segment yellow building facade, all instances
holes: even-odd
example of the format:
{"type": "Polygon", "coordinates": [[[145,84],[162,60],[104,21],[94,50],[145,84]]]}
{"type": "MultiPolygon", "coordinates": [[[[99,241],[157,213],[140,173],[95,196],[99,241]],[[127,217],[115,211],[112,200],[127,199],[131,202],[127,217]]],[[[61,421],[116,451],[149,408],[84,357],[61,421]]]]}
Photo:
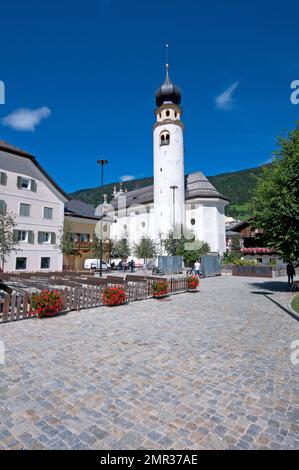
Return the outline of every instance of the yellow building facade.
{"type": "MultiPolygon", "coordinates": [[[[92,252],[92,245],[95,239],[95,232],[96,224],[99,223],[99,219],[95,216],[93,207],[80,201],[67,201],[65,205],[65,214],[64,216],[65,224],[73,242],[74,242],[79,254],[70,256],[63,255],[63,270],[80,271],[84,271],[84,263],[86,259],[95,258],[94,254],[92,252]]],[[[109,236],[107,239],[103,241],[103,259],[108,262],[110,257],[110,249],[109,236]]],[[[106,227],[103,222],[104,231],[106,227]]]]}

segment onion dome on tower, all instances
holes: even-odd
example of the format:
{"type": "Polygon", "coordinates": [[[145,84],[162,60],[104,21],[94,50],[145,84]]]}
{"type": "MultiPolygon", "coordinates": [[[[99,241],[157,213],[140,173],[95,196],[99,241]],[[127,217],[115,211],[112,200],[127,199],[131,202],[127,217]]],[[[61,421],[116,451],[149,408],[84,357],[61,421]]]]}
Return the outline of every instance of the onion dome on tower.
{"type": "Polygon", "coordinates": [[[181,101],[181,93],[180,89],[176,85],[172,83],[169,77],[169,73],[168,71],[169,67],[167,63],[166,66],[166,77],[164,82],[158,89],[155,94],[156,102],[157,107],[159,107],[163,104],[167,104],[171,103],[173,104],[180,105],[181,101]]]}

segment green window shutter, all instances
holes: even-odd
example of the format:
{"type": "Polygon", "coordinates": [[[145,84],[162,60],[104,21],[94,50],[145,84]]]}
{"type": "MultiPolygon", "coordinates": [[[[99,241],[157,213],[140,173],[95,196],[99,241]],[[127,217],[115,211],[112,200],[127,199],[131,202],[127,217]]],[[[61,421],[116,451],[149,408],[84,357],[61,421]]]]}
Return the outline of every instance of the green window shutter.
{"type": "Polygon", "coordinates": [[[42,240],[43,235],[43,232],[38,232],[38,243],[41,244],[43,239],[42,240]]]}
{"type": "Polygon", "coordinates": [[[34,233],[33,231],[29,231],[28,234],[28,243],[33,244],[34,244],[34,233]]]}
{"type": "Polygon", "coordinates": [[[44,207],[44,218],[47,219],[51,220],[53,217],[53,209],[49,207],[44,207]]]}
{"type": "Polygon", "coordinates": [[[6,204],[4,200],[0,200],[0,213],[1,215],[5,215],[7,210],[7,208],[6,204]]]}
{"type": "Polygon", "coordinates": [[[20,203],[20,211],[19,215],[21,216],[28,217],[30,216],[30,205],[25,203],[20,203]]]}
{"type": "Polygon", "coordinates": [[[51,244],[55,244],[56,242],[56,234],[53,232],[51,232],[51,244]]]}
{"type": "Polygon", "coordinates": [[[22,178],[23,177],[19,176],[17,178],[17,187],[21,189],[22,187],[22,178]]]}
{"type": "Polygon", "coordinates": [[[0,184],[3,185],[7,185],[7,174],[3,172],[1,172],[0,175],[0,184]]]}
{"type": "Polygon", "coordinates": [[[37,190],[37,185],[36,181],[32,179],[31,182],[31,191],[36,192],[37,190]]]}
{"type": "Polygon", "coordinates": [[[18,232],[20,231],[16,230],[13,230],[13,238],[14,242],[18,243],[18,232]]]}

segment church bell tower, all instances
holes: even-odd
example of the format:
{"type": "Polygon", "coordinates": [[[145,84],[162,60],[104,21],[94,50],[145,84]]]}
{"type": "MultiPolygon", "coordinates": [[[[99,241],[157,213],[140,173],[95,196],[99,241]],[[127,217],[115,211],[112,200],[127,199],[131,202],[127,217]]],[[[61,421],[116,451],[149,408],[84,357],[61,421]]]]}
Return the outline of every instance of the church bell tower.
{"type": "Polygon", "coordinates": [[[166,63],[166,77],[164,82],[156,93],[156,109],[155,109],[156,121],[153,131],[154,171],[154,210],[155,230],[156,236],[160,233],[166,235],[168,231],[172,229],[174,225],[184,224],[185,220],[185,189],[184,166],[184,148],[183,135],[184,127],[181,121],[182,110],[180,106],[181,100],[181,93],[179,88],[170,81],[169,74],[169,67],[166,63]]]}

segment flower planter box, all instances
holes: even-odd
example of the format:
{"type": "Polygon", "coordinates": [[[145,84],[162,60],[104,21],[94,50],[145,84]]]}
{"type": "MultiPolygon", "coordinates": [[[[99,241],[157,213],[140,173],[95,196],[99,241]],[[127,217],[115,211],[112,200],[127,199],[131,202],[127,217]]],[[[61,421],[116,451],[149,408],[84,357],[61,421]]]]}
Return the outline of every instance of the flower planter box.
{"type": "Polygon", "coordinates": [[[127,301],[127,295],[124,288],[121,286],[113,286],[115,287],[110,287],[105,289],[102,295],[102,299],[103,305],[111,307],[116,306],[124,305],[127,301]]]}
{"type": "Polygon", "coordinates": [[[162,295],[153,295],[153,298],[158,299],[163,299],[169,296],[169,294],[164,294],[162,295]]]}
{"type": "Polygon", "coordinates": [[[233,266],[232,269],[232,275],[235,276],[258,277],[261,277],[272,278],[272,266],[262,266],[256,265],[258,266],[233,266]]]}
{"type": "Polygon", "coordinates": [[[169,286],[167,280],[163,279],[159,280],[154,281],[152,286],[153,292],[153,298],[160,299],[167,297],[169,294],[169,286]]]}
{"type": "Polygon", "coordinates": [[[187,279],[187,291],[190,292],[198,292],[199,284],[199,280],[198,276],[194,276],[194,275],[188,278],[187,279]]]}

